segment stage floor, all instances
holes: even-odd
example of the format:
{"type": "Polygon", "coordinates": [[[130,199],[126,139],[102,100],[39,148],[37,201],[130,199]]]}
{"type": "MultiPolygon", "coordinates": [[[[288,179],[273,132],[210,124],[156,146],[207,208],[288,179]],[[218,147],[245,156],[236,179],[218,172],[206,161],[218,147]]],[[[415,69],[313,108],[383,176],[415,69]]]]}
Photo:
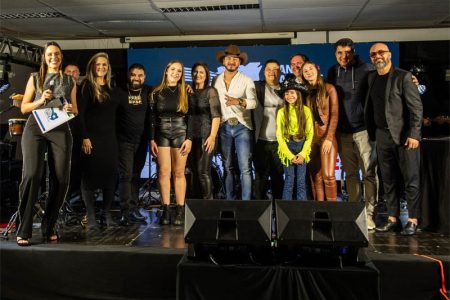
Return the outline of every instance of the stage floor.
{"type": "MultiPolygon", "coordinates": [[[[134,224],[125,227],[117,225],[99,230],[91,231],[84,229],[81,225],[82,212],[74,213],[67,216],[65,221],[61,221],[59,231],[61,239],[59,243],[77,245],[121,245],[133,247],[157,247],[171,249],[178,249],[181,251],[185,249],[184,236],[184,228],[181,226],[159,226],[158,207],[145,209],[141,208],[141,213],[146,216],[146,223],[134,224]]],[[[450,237],[443,234],[423,230],[411,237],[407,237],[394,233],[377,233],[373,231],[369,231],[369,252],[393,254],[449,255],[450,253],[450,237]]],[[[33,236],[30,242],[34,245],[43,244],[39,227],[40,223],[34,223],[33,236]]],[[[378,213],[376,223],[382,222],[387,216],[383,213],[378,213]]],[[[118,210],[113,210],[113,217],[116,222],[120,218],[118,210]]],[[[16,239],[10,238],[6,243],[14,243],[16,239]]],[[[4,225],[8,220],[3,217],[2,224],[4,225]]]]}
{"type": "MultiPolygon", "coordinates": [[[[1,277],[1,298],[12,299],[176,299],[176,291],[177,265],[187,250],[184,241],[184,228],[171,225],[167,226],[159,226],[159,209],[155,206],[140,210],[146,217],[146,224],[135,224],[128,226],[114,226],[100,230],[90,231],[83,228],[80,223],[83,213],[66,213],[64,221],[60,222],[60,241],[56,243],[46,243],[42,241],[39,223],[35,222],[31,247],[20,247],[16,245],[14,231],[9,235],[9,239],[0,241],[1,277]],[[53,283],[52,287],[45,287],[49,277],[53,283]],[[33,283],[24,287],[23,279],[33,283]],[[41,272],[34,271],[27,273],[30,268],[41,272]],[[47,277],[39,279],[44,273],[47,277]]],[[[367,253],[380,273],[381,299],[427,299],[428,295],[436,295],[441,285],[441,277],[448,278],[450,266],[450,237],[439,233],[420,231],[416,236],[406,237],[393,233],[381,233],[369,232],[369,245],[367,253]],[[443,261],[442,270],[432,258],[443,261]],[[405,295],[405,289],[398,286],[408,287],[405,295]]],[[[386,218],[385,214],[379,212],[376,222],[381,222],[386,218]]],[[[121,215],[117,209],[113,211],[113,218],[117,221],[121,215]]],[[[7,222],[3,211],[2,224],[7,222]]],[[[444,285],[448,291],[448,280],[444,285]]]]}

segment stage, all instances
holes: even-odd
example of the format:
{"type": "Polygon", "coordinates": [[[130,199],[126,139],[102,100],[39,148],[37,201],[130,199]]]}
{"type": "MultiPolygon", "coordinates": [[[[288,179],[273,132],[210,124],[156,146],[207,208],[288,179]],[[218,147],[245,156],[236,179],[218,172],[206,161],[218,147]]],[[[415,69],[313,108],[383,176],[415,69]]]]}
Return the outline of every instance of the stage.
{"type": "MultiPolygon", "coordinates": [[[[140,209],[147,217],[147,224],[137,224],[126,227],[116,226],[98,231],[87,231],[73,220],[60,226],[61,241],[57,243],[42,243],[39,227],[35,229],[31,247],[20,247],[16,245],[14,236],[0,242],[1,272],[1,299],[177,299],[177,267],[186,251],[182,227],[158,225],[158,208],[140,209]]],[[[423,231],[412,237],[404,237],[391,233],[369,233],[370,243],[366,253],[379,273],[380,287],[380,299],[445,299],[440,292],[443,288],[443,278],[448,279],[450,266],[450,240],[447,235],[423,231]]],[[[247,286],[243,286],[238,290],[229,291],[225,294],[218,294],[216,299],[240,299],[247,286]]],[[[118,218],[118,210],[113,215],[118,218]]],[[[447,279],[445,289],[449,289],[447,279]]],[[[379,213],[378,218],[386,217],[379,213]]],[[[344,298],[336,296],[336,300],[344,298]]]]}

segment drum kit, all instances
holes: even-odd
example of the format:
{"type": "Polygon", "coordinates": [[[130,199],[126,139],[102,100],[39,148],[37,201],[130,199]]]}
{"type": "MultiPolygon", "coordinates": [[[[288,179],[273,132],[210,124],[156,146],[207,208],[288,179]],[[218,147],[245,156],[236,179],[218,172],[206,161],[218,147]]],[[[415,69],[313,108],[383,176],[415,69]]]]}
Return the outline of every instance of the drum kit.
{"type": "Polygon", "coordinates": [[[8,120],[9,134],[12,136],[20,136],[24,133],[23,132],[27,119],[15,118],[8,120]]]}
{"type": "Polygon", "coordinates": [[[2,130],[2,139],[1,143],[2,153],[2,161],[8,160],[12,160],[16,159],[21,160],[21,151],[20,145],[21,139],[27,119],[19,112],[12,109],[20,108],[23,98],[23,94],[12,94],[9,98],[11,101],[11,105],[5,110],[0,112],[0,116],[6,116],[10,117],[7,122],[8,128],[6,135],[2,130]],[[4,151],[4,149],[8,149],[8,151],[4,151]],[[7,152],[8,156],[5,155],[7,152]]]}
{"type": "MultiPolygon", "coordinates": [[[[21,140],[24,129],[27,119],[18,117],[16,116],[21,116],[20,112],[16,112],[17,108],[20,108],[23,95],[21,94],[14,94],[9,97],[11,104],[7,109],[0,112],[0,117],[9,116],[7,124],[8,128],[8,132],[3,126],[7,126],[2,121],[2,133],[0,142],[1,160],[1,201],[2,209],[11,210],[16,208],[18,204],[18,187],[21,179],[22,167],[21,140]]],[[[13,215],[7,227],[2,233],[0,237],[7,238],[8,232],[12,229],[15,220],[16,214],[13,215]]]]}
{"type": "MultiPolygon", "coordinates": [[[[23,132],[27,119],[21,118],[12,118],[8,120],[8,122],[9,132],[11,136],[18,136],[23,134],[23,132]]],[[[12,106],[20,108],[23,98],[23,94],[14,94],[9,97],[12,102],[12,106]]]]}

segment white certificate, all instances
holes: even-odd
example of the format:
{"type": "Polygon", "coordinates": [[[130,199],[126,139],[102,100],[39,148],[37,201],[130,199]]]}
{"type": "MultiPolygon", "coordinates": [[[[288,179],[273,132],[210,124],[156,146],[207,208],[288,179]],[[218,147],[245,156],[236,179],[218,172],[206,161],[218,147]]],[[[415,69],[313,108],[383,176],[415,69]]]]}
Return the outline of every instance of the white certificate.
{"type": "Polygon", "coordinates": [[[45,133],[51,130],[75,117],[73,113],[66,112],[65,110],[54,107],[49,107],[51,108],[37,109],[32,111],[33,114],[42,132],[45,133]]]}

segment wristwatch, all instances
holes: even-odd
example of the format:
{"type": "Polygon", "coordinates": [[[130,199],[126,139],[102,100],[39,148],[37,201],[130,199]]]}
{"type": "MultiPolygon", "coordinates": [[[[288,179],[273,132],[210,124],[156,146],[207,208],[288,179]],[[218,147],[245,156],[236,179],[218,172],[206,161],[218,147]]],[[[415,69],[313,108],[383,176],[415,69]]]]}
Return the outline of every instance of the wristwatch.
{"type": "Polygon", "coordinates": [[[238,101],[239,101],[239,105],[242,106],[243,106],[244,102],[245,101],[241,98],[239,98],[238,101]]]}

